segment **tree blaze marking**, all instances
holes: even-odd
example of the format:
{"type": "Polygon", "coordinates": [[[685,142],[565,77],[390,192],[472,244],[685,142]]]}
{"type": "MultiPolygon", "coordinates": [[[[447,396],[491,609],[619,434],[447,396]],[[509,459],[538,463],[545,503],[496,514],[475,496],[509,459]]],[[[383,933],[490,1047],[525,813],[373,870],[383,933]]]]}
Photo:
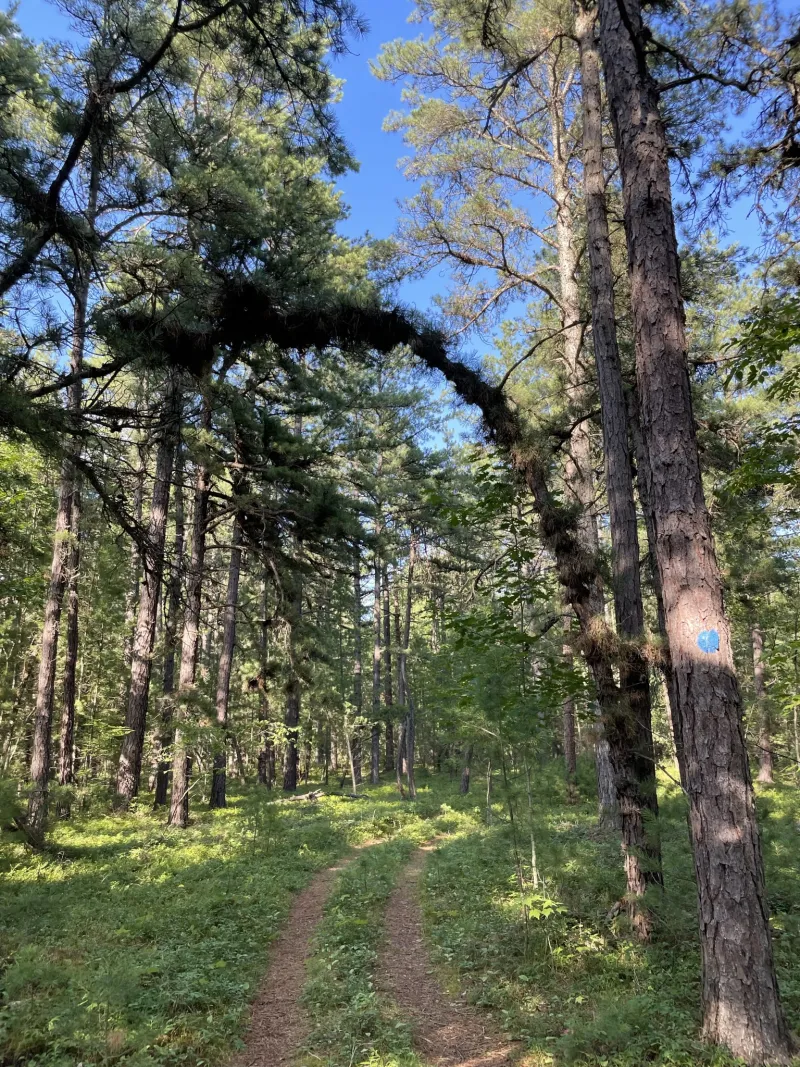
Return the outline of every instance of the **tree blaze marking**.
{"type": "Polygon", "coordinates": [[[697,646],[704,652],[709,654],[719,652],[720,643],[718,630],[714,629],[701,631],[697,638],[697,646]]]}

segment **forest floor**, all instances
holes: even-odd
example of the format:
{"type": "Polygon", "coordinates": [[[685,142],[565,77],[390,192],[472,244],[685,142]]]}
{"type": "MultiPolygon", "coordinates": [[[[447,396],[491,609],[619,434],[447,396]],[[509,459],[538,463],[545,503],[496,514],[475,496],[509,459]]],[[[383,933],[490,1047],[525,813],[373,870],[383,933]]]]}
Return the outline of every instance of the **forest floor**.
{"type": "MultiPolygon", "coordinates": [[[[245,789],[221,812],[199,807],[185,834],[164,830],[163,817],[143,808],[122,816],[90,812],[55,826],[49,850],[33,855],[7,834],[0,864],[0,951],[4,998],[0,1010],[0,1064],[30,1067],[156,1067],[290,1067],[504,1067],[515,1060],[529,1067],[642,1067],[721,1067],[734,1061],[697,1041],[699,976],[694,893],[683,798],[665,782],[661,793],[666,892],[652,899],[657,935],[647,949],[631,940],[623,917],[607,917],[623,888],[618,842],[597,830],[589,767],[582,769],[579,802],[567,803],[559,766],[546,763],[537,768],[532,812],[521,781],[511,781],[512,824],[507,797],[496,793],[489,822],[478,779],[470,796],[459,797],[457,778],[423,775],[417,803],[401,802],[389,785],[368,789],[368,802],[326,798],[317,803],[274,804],[263,790],[245,789]],[[543,882],[532,888],[530,859],[531,833],[543,882]],[[266,1015],[286,1022],[270,1035],[260,1027],[266,1015]]],[[[760,791],[759,804],[781,989],[793,1027],[800,1025],[800,894],[795,861],[800,831],[800,790],[788,783],[760,791]]]]}
{"type": "Polygon", "coordinates": [[[437,1067],[509,1067],[519,1059],[521,1049],[495,1028],[486,1015],[468,1006],[460,995],[448,996],[432,966],[425,935],[420,900],[420,879],[428,854],[434,847],[429,845],[418,849],[389,898],[385,921],[385,933],[378,960],[376,984],[380,992],[396,1010],[399,1018],[410,1023],[414,1049],[425,1062],[437,1067]]]}

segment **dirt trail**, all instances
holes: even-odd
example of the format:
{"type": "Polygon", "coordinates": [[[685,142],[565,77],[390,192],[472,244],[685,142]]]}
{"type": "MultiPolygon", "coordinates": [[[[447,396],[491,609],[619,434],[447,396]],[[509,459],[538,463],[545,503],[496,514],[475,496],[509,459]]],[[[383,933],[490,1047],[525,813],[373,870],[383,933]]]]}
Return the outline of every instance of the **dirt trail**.
{"type": "Polygon", "coordinates": [[[251,1009],[250,1025],[245,1036],[245,1048],[229,1062],[228,1067],[288,1067],[294,1060],[298,1050],[309,1033],[309,1024],[301,999],[306,980],[306,963],[311,951],[311,942],[338,873],[355,859],[355,853],[350,853],[335,866],[316,874],[310,884],[297,895],[282,931],[271,945],[269,967],[251,1009]]]}
{"type": "Polygon", "coordinates": [[[431,1067],[511,1067],[519,1060],[519,1047],[497,1032],[477,1011],[448,997],[435,978],[423,935],[422,920],[418,897],[420,876],[425,862],[425,854],[434,846],[428,846],[417,851],[390,898],[386,915],[386,933],[378,964],[377,984],[382,993],[392,998],[411,1025],[415,1050],[431,1067]]]}

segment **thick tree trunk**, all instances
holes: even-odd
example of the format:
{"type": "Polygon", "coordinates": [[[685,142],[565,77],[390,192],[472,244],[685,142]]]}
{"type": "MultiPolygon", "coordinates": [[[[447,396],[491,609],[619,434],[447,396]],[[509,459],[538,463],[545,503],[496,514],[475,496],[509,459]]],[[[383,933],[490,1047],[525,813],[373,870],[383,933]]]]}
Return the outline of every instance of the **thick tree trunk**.
{"type": "Polygon", "coordinates": [[[751,629],[755,699],[759,718],[759,772],[757,780],[764,784],[772,784],[774,780],[774,759],[772,739],[772,728],[769,705],[766,694],[763,658],[763,632],[756,622],[751,629]]]}
{"type": "Polygon", "coordinates": [[[699,900],[703,982],[704,1036],[753,1064],[790,1062],[791,1042],[778,993],[764,884],[763,862],[742,722],[742,700],[734,668],[722,587],[702,485],[686,358],[687,350],[665,131],[659,113],[657,89],[648,71],[639,0],[599,0],[601,47],[622,179],[642,431],[650,461],[657,557],[686,755],[689,802],[699,900]]]}
{"type": "MultiPolygon", "coordinates": [[[[194,694],[200,647],[200,627],[211,481],[209,468],[202,458],[196,465],[192,523],[192,538],[187,573],[186,595],[181,646],[181,655],[173,745],[172,780],[168,825],[180,829],[187,828],[189,815],[189,793],[192,762],[186,741],[185,724],[190,716],[190,705],[194,694]]],[[[202,400],[201,430],[208,432],[211,426],[211,412],[208,398],[202,400]]]]}
{"type": "Polygon", "coordinates": [[[582,8],[577,14],[576,29],[580,51],[583,111],[583,166],[594,352],[600,398],[607,494],[610,524],[614,602],[617,633],[624,644],[619,663],[620,686],[623,696],[615,721],[604,723],[615,777],[625,853],[629,915],[641,938],[649,938],[651,922],[648,913],[636,904],[650,882],[661,882],[661,859],[657,820],[658,814],[648,666],[642,651],[644,640],[644,613],[640,580],[638,530],[622,369],[617,341],[613,275],[602,152],[602,123],[599,55],[595,41],[595,14],[582,8]]]}
{"type": "Polygon", "coordinates": [[[649,568],[656,601],[658,631],[662,646],[659,664],[665,684],[676,759],[682,788],[687,789],[686,762],[682,734],[682,729],[677,690],[669,652],[663,594],[656,556],[656,543],[655,522],[651,500],[651,477],[649,459],[644,443],[639,422],[638,397],[634,391],[628,398],[629,425],[634,445],[637,473],[637,486],[647,534],[649,568]]]}
{"type": "Polygon", "coordinates": [[[139,789],[157,616],[157,610],[164,565],[164,552],[172,471],[178,427],[177,406],[177,383],[172,377],[168,383],[157,453],[150,513],[147,530],[143,564],[143,577],[135,626],[132,653],[131,674],[125,722],[127,732],[123,738],[117,774],[116,789],[122,802],[127,805],[137,794],[139,789]]]}
{"type": "Polygon", "coordinates": [[[183,478],[183,449],[178,441],[176,452],[174,479],[174,516],[175,528],[172,567],[170,575],[165,627],[161,722],[161,732],[158,745],[158,757],[155,786],[154,809],[165,806],[168,798],[170,779],[170,762],[163,758],[164,749],[171,743],[171,725],[174,713],[175,668],[182,582],[184,565],[185,524],[183,478]]]}
{"type": "Polygon", "coordinates": [[[621,830],[621,819],[618,806],[616,785],[609,752],[609,743],[606,737],[601,721],[597,723],[597,734],[594,746],[595,751],[596,774],[598,790],[598,812],[600,825],[606,829],[621,830]]]}
{"type": "Polygon", "coordinates": [[[469,744],[465,751],[464,760],[460,782],[460,794],[465,795],[469,793],[470,787],[471,764],[473,751],[473,745],[469,744]]]}
{"type": "Polygon", "coordinates": [[[382,653],[381,640],[382,624],[381,601],[381,576],[380,559],[376,551],[374,563],[373,584],[373,665],[372,710],[370,776],[371,784],[378,784],[380,780],[380,727],[381,705],[381,667],[382,653]]]}
{"type": "Polygon", "coordinates": [[[214,755],[214,768],[210,802],[212,809],[226,806],[226,754],[225,749],[231,676],[236,637],[236,626],[242,553],[242,528],[241,517],[238,513],[234,519],[226,598],[223,616],[223,635],[218,670],[215,707],[217,724],[221,735],[220,739],[223,749],[214,755]]]}

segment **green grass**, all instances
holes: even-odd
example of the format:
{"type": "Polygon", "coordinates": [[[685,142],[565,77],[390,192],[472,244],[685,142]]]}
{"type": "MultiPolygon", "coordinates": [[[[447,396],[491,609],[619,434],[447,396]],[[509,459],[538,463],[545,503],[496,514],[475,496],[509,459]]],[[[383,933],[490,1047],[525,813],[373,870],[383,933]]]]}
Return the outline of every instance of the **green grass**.
{"type": "MultiPolygon", "coordinates": [[[[484,826],[483,782],[476,781],[469,797],[457,796],[458,781],[421,777],[420,799],[414,804],[400,802],[389,784],[370,791],[366,802],[326,798],[316,805],[271,803],[262,789],[236,794],[223,812],[198,811],[187,833],[165,831],[162,818],[141,810],[124,815],[95,815],[56,825],[48,852],[33,855],[20,844],[6,844],[0,869],[0,950],[4,995],[0,1011],[0,1064],[30,1067],[154,1067],[161,1064],[221,1067],[239,1045],[250,1000],[266,967],[268,945],[285,919],[292,894],[354,844],[375,838],[386,840],[359,854],[337,881],[317,935],[305,998],[313,1026],[303,1062],[316,1067],[418,1067],[405,1025],[374,990],[373,975],[385,903],[414,845],[438,833],[446,835],[425,868],[423,898],[426,923],[443,980],[464,990],[530,1049],[528,1067],[643,1067],[722,1067],[734,1061],[698,1042],[699,968],[694,887],[683,798],[665,784],[662,793],[666,894],[651,901],[657,918],[654,943],[646,949],[633,942],[622,918],[606,918],[624,889],[618,841],[597,832],[590,770],[584,767],[580,802],[568,806],[558,765],[536,770],[533,827],[544,884],[536,894],[526,888],[529,917],[525,919],[515,868],[515,848],[525,876],[529,875],[529,820],[521,781],[514,783],[516,841],[502,797],[496,792],[492,826],[484,826]]],[[[796,860],[800,835],[800,794],[788,783],[761,792],[759,804],[781,986],[791,1024],[800,1025],[800,896],[796,860]]]]}
{"type": "Polygon", "coordinates": [[[351,802],[328,797],[315,805],[269,803],[263,789],[232,796],[228,809],[196,813],[194,825],[184,833],[165,830],[162,817],[144,811],[82,818],[55,826],[50,849],[34,855],[17,843],[4,846],[0,900],[0,955],[3,971],[3,999],[0,1011],[0,1062],[31,1067],[74,1067],[77,1063],[145,1067],[164,1064],[219,1065],[238,1045],[248,1003],[267,964],[266,948],[285,919],[291,895],[306,884],[315,871],[332,863],[350,844],[395,833],[411,813],[401,808],[389,786],[375,790],[369,801],[351,802]]]}
{"type": "MultiPolygon", "coordinates": [[[[530,1065],[584,1065],[588,1067],[640,1067],[644,1064],[678,1067],[721,1067],[736,1062],[725,1053],[699,1043],[700,970],[695,893],[683,798],[667,786],[662,790],[663,842],[667,891],[652,898],[657,923],[653,944],[646,949],[632,941],[623,918],[609,919],[607,914],[624,889],[617,839],[597,834],[594,799],[567,806],[557,767],[538,771],[533,821],[539,865],[547,883],[528,899],[535,913],[526,922],[514,864],[514,835],[500,807],[494,825],[445,843],[427,866],[424,881],[424,911],[435,957],[446,978],[467,989],[471,1000],[494,1013],[500,1024],[527,1044],[530,1065]]],[[[791,1025],[800,1024],[800,887],[796,872],[800,803],[796,785],[772,787],[758,798],[781,986],[791,1025]]],[[[529,821],[521,787],[515,789],[518,821],[516,838],[525,876],[529,874],[529,821]]]]}
{"type": "Polygon", "coordinates": [[[303,1063],[320,1067],[351,1067],[367,1063],[371,1067],[416,1067],[419,1063],[411,1047],[409,1029],[376,992],[373,978],[382,934],[383,918],[388,899],[415,847],[437,835],[474,831],[474,820],[455,811],[440,799],[451,799],[452,784],[436,781],[421,790],[417,803],[401,808],[406,823],[393,839],[364,851],[340,875],[314,939],[314,951],[304,998],[313,1026],[303,1063]]]}

